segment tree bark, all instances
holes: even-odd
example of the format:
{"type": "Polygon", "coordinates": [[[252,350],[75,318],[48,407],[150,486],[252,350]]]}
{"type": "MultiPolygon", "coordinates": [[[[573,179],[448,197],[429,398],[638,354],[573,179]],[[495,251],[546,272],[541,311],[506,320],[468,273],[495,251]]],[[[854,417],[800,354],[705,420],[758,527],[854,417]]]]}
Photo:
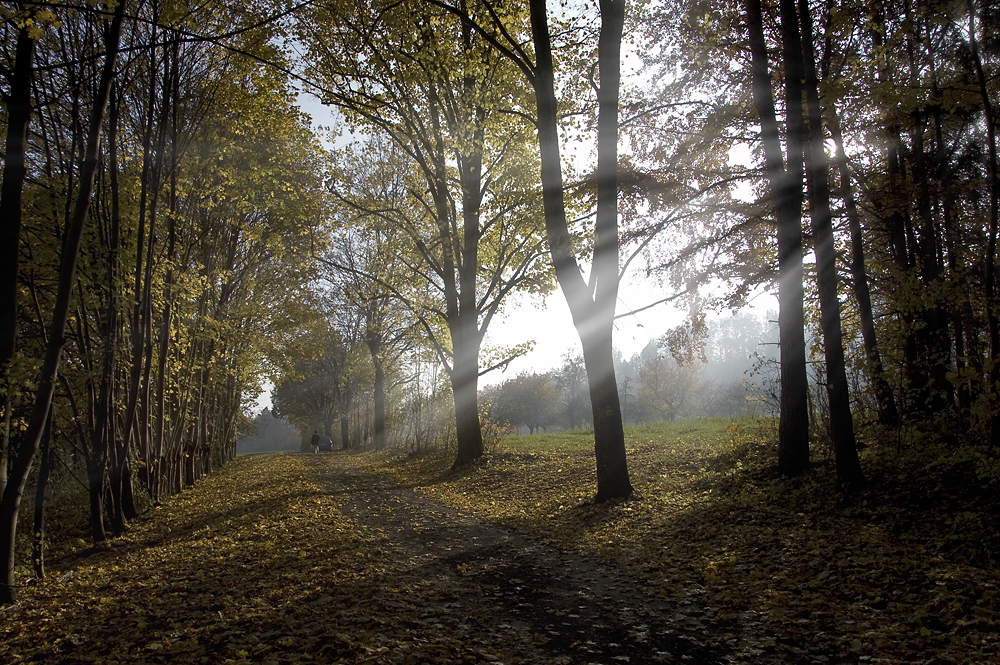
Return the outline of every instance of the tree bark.
{"type": "MultiPolygon", "coordinates": [[[[968,0],[970,44],[977,81],[983,105],[989,154],[988,171],[990,182],[990,213],[986,253],[984,259],[987,321],[990,350],[991,367],[988,375],[989,389],[995,400],[1000,393],[1000,315],[996,286],[998,221],[1000,223],[1000,175],[998,171],[998,157],[994,110],[982,64],[975,22],[976,14],[973,0],[968,0]]],[[[995,401],[990,422],[990,444],[994,447],[1000,446],[1000,406],[995,401]]]]}
{"type": "Polygon", "coordinates": [[[564,205],[553,63],[545,0],[529,0],[530,20],[536,60],[532,81],[535,93],[546,233],[551,260],[584,347],[586,368],[591,386],[597,473],[597,501],[628,498],[633,490],[629,479],[620,408],[613,363],[612,336],[614,311],[617,300],[619,247],[617,211],[617,170],[618,110],[620,79],[620,51],[624,20],[624,0],[600,0],[601,24],[598,47],[599,86],[598,151],[598,199],[591,283],[585,284],[575,257],[564,205]]]}
{"type": "Polygon", "coordinates": [[[807,0],[799,0],[802,42],[802,61],[804,65],[808,126],[788,129],[802,131],[807,156],[807,178],[810,216],[812,221],[817,269],[817,289],[819,295],[827,379],[827,392],[830,410],[830,432],[834,447],[838,479],[843,485],[855,486],[861,484],[864,478],[858,457],[846,371],[838,287],[837,254],[834,242],[833,221],[829,188],[829,165],[825,149],[818,77],[815,64],[815,52],[812,39],[812,20],[807,0]]]}
{"type": "Polygon", "coordinates": [[[453,341],[454,361],[451,374],[456,420],[456,437],[458,444],[457,454],[452,469],[458,469],[475,461],[483,455],[484,447],[478,409],[478,376],[479,332],[475,321],[470,322],[463,317],[452,331],[453,341]]]}
{"type": "Polygon", "coordinates": [[[871,367],[870,376],[879,414],[879,423],[890,428],[899,425],[899,415],[894,394],[886,378],[879,348],[867,272],[862,224],[855,197],[838,116],[835,107],[831,102],[828,113],[830,131],[836,147],[836,161],[839,177],[841,196],[844,202],[851,240],[851,272],[854,297],[857,303],[860,326],[864,348],[871,367]]]}
{"type": "Polygon", "coordinates": [[[45,503],[47,487],[50,477],[53,460],[53,454],[51,444],[51,409],[49,419],[41,444],[40,465],[36,481],[34,511],[33,538],[34,546],[32,560],[33,568],[37,579],[43,579],[45,575],[45,503]]]}
{"type": "Polygon", "coordinates": [[[10,422],[12,405],[9,398],[12,393],[6,385],[10,363],[16,348],[18,309],[17,304],[19,259],[23,185],[27,174],[25,156],[29,126],[32,112],[31,96],[34,68],[35,42],[29,35],[28,25],[18,29],[15,50],[15,61],[9,77],[9,93],[6,98],[8,121],[3,162],[4,166],[0,191],[0,252],[0,387],[0,414],[3,418],[3,429],[0,433],[0,495],[5,490],[7,482],[10,422]]]}
{"type": "Polygon", "coordinates": [[[386,444],[385,381],[385,376],[383,364],[380,357],[377,357],[373,352],[374,376],[374,393],[373,397],[374,407],[374,431],[373,440],[375,450],[379,451],[384,449],[386,444]]]}
{"type": "Polygon", "coordinates": [[[0,554],[3,558],[2,569],[4,576],[0,583],[0,606],[15,601],[14,573],[15,555],[14,550],[19,509],[24,487],[33,464],[50,408],[62,352],[65,344],[65,331],[86,218],[94,185],[100,155],[101,131],[117,60],[125,2],[116,6],[106,38],[106,57],[94,103],[80,178],[79,190],[66,234],[60,266],[58,286],[45,355],[41,369],[34,403],[25,433],[12,464],[10,481],[4,491],[0,508],[0,554]]]}
{"type": "MultiPolygon", "coordinates": [[[[776,220],[778,248],[779,332],[780,369],[779,472],[792,477],[806,471],[809,463],[809,432],[808,383],[805,358],[802,270],[801,193],[802,172],[801,149],[789,143],[790,164],[787,172],[784,166],[779,130],[774,108],[760,0],[747,0],[747,13],[752,61],[752,83],[754,103],[761,122],[761,132],[769,189],[776,220]],[[797,161],[791,158],[796,149],[800,153],[797,161]]],[[[799,88],[797,102],[792,104],[801,116],[801,92],[799,88]]],[[[786,94],[787,99],[796,100],[795,89],[786,94]]],[[[786,80],[797,74],[786,70],[786,80]]]]}

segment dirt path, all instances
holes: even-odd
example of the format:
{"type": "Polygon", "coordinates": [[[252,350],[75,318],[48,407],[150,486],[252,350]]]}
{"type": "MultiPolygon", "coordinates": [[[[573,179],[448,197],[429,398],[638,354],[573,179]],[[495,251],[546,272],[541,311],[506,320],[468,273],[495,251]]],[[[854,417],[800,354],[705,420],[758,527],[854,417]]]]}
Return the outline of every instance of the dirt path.
{"type": "Polygon", "coordinates": [[[459,642],[487,659],[515,663],[718,663],[734,661],[733,655],[711,645],[712,636],[684,634],[683,623],[670,607],[644,589],[642,583],[572,553],[561,552],[438,503],[352,466],[348,458],[329,456],[321,461],[340,512],[354,523],[360,539],[378,543],[387,572],[403,586],[420,590],[418,611],[424,620],[439,625],[459,642]]]}

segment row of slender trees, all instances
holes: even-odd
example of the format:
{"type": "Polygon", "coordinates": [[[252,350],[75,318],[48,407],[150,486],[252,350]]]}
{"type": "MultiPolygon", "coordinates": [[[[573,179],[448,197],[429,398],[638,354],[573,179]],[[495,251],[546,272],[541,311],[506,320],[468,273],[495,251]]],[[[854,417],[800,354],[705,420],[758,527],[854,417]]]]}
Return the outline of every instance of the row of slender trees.
{"type": "Polygon", "coordinates": [[[6,136],[0,202],[1,253],[0,408],[4,417],[0,458],[0,554],[3,558],[0,604],[14,599],[18,517],[30,474],[34,480],[34,566],[37,575],[44,574],[44,499],[49,476],[84,474],[89,491],[91,535],[96,542],[123,531],[137,514],[138,494],[156,503],[233,456],[246,401],[259,391],[262,358],[296,326],[311,305],[304,287],[312,269],[309,257],[323,221],[322,168],[325,159],[306,119],[295,108],[286,77],[259,60],[280,61],[266,15],[158,2],[93,3],[82,7],[24,2],[3,5],[2,76],[6,136]]]}

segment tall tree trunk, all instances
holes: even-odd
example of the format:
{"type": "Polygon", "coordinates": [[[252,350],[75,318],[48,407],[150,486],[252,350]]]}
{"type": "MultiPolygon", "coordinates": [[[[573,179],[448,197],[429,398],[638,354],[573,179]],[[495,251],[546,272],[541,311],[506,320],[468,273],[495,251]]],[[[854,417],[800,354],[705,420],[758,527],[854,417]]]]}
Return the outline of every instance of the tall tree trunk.
{"type": "Polygon", "coordinates": [[[598,199],[591,283],[584,282],[575,257],[564,206],[553,61],[545,0],[529,0],[532,38],[536,59],[531,82],[535,92],[546,234],[551,260],[585,350],[585,361],[590,381],[595,432],[595,452],[597,472],[597,501],[629,497],[633,492],[628,473],[620,406],[613,366],[612,335],[614,311],[617,300],[619,248],[617,210],[617,155],[621,41],[624,22],[624,0],[600,0],[601,24],[598,47],[599,88],[598,149],[598,199]]]}
{"type": "Polygon", "coordinates": [[[0,188],[0,249],[0,413],[3,419],[3,428],[0,432],[0,494],[4,492],[7,482],[10,424],[13,405],[9,398],[13,393],[6,384],[10,364],[16,348],[18,309],[17,305],[20,238],[23,187],[27,172],[25,158],[29,125],[32,113],[31,96],[34,68],[35,40],[30,37],[28,24],[18,29],[14,64],[8,78],[9,90],[6,100],[8,122],[3,161],[4,166],[0,188]]]}
{"type": "MultiPolygon", "coordinates": [[[[826,107],[828,126],[835,145],[835,163],[839,180],[840,196],[844,204],[844,210],[848,223],[851,242],[850,255],[850,268],[853,288],[864,349],[868,360],[869,378],[876,400],[879,424],[892,428],[899,424],[899,414],[892,389],[885,377],[876,331],[867,270],[863,230],[861,216],[857,206],[837,105],[834,100],[828,100],[826,107]]],[[[830,57],[833,49],[832,40],[833,30],[830,24],[833,19],[832,0],[828,4],[825,30],[826,38],[821,75],[824,80],[830,76],[829,69],[830,57]]]]}
{"type": "MultiPolygon", "coordinates": [[[[747,12],[752,60],[752,84],[754,103],[761,122],[761,134],[770,195],[776,219],[778,250],[779,329],[780,373],[779,472],[791,476],[805,472],[809,463],[809,427],[808,384],[805,356],[802,268],[801,210],[801,191],[802,173],[801,148],[789,144],[790,162],[797,161],[797,167],[790,163],[787,172],[784,166],[778,125],[775,114],[760,0],[747,0],[747,12]],[[800,158],[792,160],[791,155],[797,148],[800,158]]],[[[790,104],[801,114],[801,93],[799,89],[798,102],[790,104]]],[[[786,98],[796,100],[795,91],[789,91],[786,98]]],[[[797,74],[786,71],[786,80],[797,74]]]]}
{"type": "Polygon", "coordinates": [[[878,343],[868,279],[861,219],[854,194],[851,177],[836,109],[831,101],[829,108],[829,125],[836,148],[836,161],[839,174],[841,196],[844,202],[851,240],[851,272],[854,297],[857,303],[863,345],[871,367],[870,376],[879,414],[879,423],[890,428],[899,425],[899,416],[893,391],[886,378],[878,343]]]}
{"type": "MultiPolygon", "coordinates": [[[[940,239],[934,220],[931,196],[934,184],[928,168],[925,144],[926,118],[927,113],[921,106],[911,112],[913,120],[911,131],[911,155],[913,183],[916,187],[916,200],[919,223],[915,254],[924,293],[918,315],[920,323],[913,331],[919,359],[920,378],[910,387],[918,405],[927,416],[934,417],[947,410],[954,404],[954,385],[948,380],[952,351],[948,320],[937,293],[941,288],[943,267],[940,262],[940,239]],[[925,302],[928,296],[932,302],[925,302]]],[[[913,27],[913,34],[906,37],[911,87],[917,90],[926,76],[917,63],[916,42],[920,42],[920,31],[925,27],[923,18],[911,14],[909,1],[904,2],[904,17],[913,27]]]]}
{"type": "Polygon", "coordinates": [[[65,331],[85,224],[100,157],[101,130],[116,66],[125,2],[116,5],[106,39],[106,57],[95,98],[80,178],[79,190],[65,236],[60,266],[58,286],[45,355],[40,372],[34,403],[25,432],[11,467],[11,476],[0,501],[0,554],[3,558],[2,569],[4,577],[0,582],[0,606],[15,601],[14,572],[16,531],[21,498],[38,449],[42,433],[50,408],[62,352],[65,344],[65,331]]]}
{"type": "MultiPolygon", "coordinates": [[[[989,158],[988,173],[990,184],[990,213],[986,253],[984,259],[987,321],[990,346],[991,367],[989,373],[989,389],[995,400],[1000,393],[1000,305],[998,301],[996,284],[998,223],[1000,219],[1000,174],[998,170],[998,156],[994,109],[982,63],[976,29],[976,14],[973,0],[968,0],[970,45],[980,94],[982,100],[987,136],[989,158]]],[[[1000,406],[994,402],[994,411],[990,424],[990,442],[993,447],[1000,446],[1000,406]]]]}
{"type": "Polygon", "coordinates": [[[827,391],[830,410],[830,432],[834,448],[838,480],[845,485],[856,486],[864,481],[858,457],[846,372],[838,286],[837,254],[834,242],[833,223],[829,189],[829,167],[825,149],[818,77],[816,69],[810,9],[806,0],[799,0],[805,87],[808,116],[808,126],[788,129],[802,132],[808,158],[807,178],[810,214],[812,221],[817,269],[817,288],[819,296],[827,378],[827,391]]]}
{"type": "Polygon", "coordinates": [[[32,562],[35,575],[39,580],[45,577],[45,505],[47,486],[50,478],[52,466],[54,461],[51,443],[51,410],[50,408],[49,419],[42,439],[39,469],[36,481],[34,510],[33,539],[34,544],[32,562]]]}

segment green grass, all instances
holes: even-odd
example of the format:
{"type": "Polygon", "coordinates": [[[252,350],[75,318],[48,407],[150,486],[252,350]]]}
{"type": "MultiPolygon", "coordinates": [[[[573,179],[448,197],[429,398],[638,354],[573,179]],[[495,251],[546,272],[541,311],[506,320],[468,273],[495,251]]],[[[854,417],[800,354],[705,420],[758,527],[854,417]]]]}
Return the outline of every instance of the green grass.
{"type": "MultiPolygon", "coordinates": [[[[760,421],[745,416],[737,417],[708,417],[662,422],[654,422],[637,425],[627,425],[624,429],[626,448],[650,444],[680,446],[692,448],[718,448],[727,444],[733,436],[734,426],[742,431],[757,427],[760,421]]],[[[549,454],[579,452],[592,450],[594,445],[594,432],[591,426],[560,432],[540,432],[533,435],[509,436],[504,441],[504,448],[512,452],[532,452],[549,454]]]]}

